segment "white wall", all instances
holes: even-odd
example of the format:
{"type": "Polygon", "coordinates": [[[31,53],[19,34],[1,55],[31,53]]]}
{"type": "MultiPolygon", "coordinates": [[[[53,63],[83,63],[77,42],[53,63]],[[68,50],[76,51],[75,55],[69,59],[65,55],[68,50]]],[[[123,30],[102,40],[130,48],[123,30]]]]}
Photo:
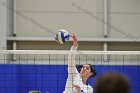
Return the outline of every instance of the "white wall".
{"type": "Polygon", "coordinates": [[[110,29],[109,34],[110,37],[119,37],[128,38],[130,37],[126,35],[130,34],[132,37],[139,38],[140,36],[140,25],[139,27],[140,23],[140,0],[110,0],[109,12],[109,16],[110,24],[115,27],[121,30],[120,34],[119,31],[114,30],[116,29],[110,29]]]}
{"type": "MultiPolygon", "coordinates": [[[[103,16],[103,9],[104,11],[103,2],[105,0],[49,0],[14,0],[16,5],[17,10],[13,10],[12,12],[17,15],[16,16],[16,28],[17,36],[30,37],[48,37],[52,39],[53,40],[55,35],[51,35],[46,29],[50,29],[52,31],[56,32],[58,29],[63,28],[69,31],[70,32],[74,32],[78,37],[78,39],[83,38],[95,38],[99,39],[104,37],[103,16]]],[[[140,36],[140,25],[139,27],[140,21],[140,1],[138,0],[108,0],[108,14],[109,22],[108,37],[115,38],[138,39],[140,36]]],[[[0,21],[0,31],[2,36],[0,37],[1,39],[0,44],[1,48],[6,46],[6,35],[8,36],[12,36],[13,30],[13,16],[11,12],[10,11],[6,12],[6,8],[2,7],[1,9],[0,16],[1,14],[0,19],[3,21],[0,21]],[[7,34],[5,33],[8,32],[7,34]]],[[[53,41],[51,42],[46,40],[45,43],[43,40],[42,42],[38,41],[27,41],[29,42],[23,41],[18,41],[17,44],[17,49],[58,49],[58,46],[60,50],[64,48],[60,45],[53,41]]],[[[139,42],[132,43],[134,42],[132,41],[131,43],[125,42],[113,42],[113,41],[108,43],[108,50],[140,50],[139,43],[139,42]]],[[[86,42],[81,41],[80,44],[79,49],[82,50],[103,50],[103,41],[101,42],[95,41],[93,42],[89,41],[91,42],[86,41],[86,42]]],[[[12,45],[11,42],[8,42],[8,49],[12,49],[12,45]]],[[[67,44],[64,49],[69,49],[71,43],[67,43],[67,44]]],[[[11,7],[12,7],[13,1],[9,0],[8,0],[8,4],[9,2],[11,7]]]]}
{"type": "Polygon", "coordinates": [[[35,21],[43,26],[52,30],[56,32],[58,29],[63,28],[69,31],[70,32],[74,32],[79,38],[82,37],[103,37],[103,32],[97,27],[101,27],[100,26],[97,20],[93,17],[91,15],[85,14],[85,11],[91,12],[92,14],[97,16],[99,17],[102,15],[100,14],[95,13],[98,12],[98,7],[101,6],[102,2],[99,4],[97,1],[99,0],[90,0],[82,1],[82,0],[75,3],[74,4],[72,0],[31,0],[17,0],[17,6],[18,10],[26,16],[28,17],[28,19],[24,18],[19,15],[18,17],[17,15],[17,35],[20,36],[42,36],[46,37],[47,35],[49,38],[50,33],[49,33],[43,29],[40,28],[39,25],[35,24],[30,21],[31,18],[35,21]],[[82,10],[83,9],[85,10],[82,10]]]}
{"type": "Polygon", "coordinates": [[[6,35],[7,29],[7,11],[6,4],[6,0],[0,0],[0,50],[8,48],[6,46],[6,41],[7,43],[6,39],[7,39],[6,35]]]}

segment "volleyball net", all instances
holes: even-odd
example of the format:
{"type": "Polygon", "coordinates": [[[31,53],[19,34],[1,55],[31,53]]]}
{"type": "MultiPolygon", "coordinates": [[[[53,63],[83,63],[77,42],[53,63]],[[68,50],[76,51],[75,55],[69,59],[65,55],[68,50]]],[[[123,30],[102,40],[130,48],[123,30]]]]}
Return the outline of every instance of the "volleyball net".
{"type": "MultiPolygon", "coordinates": [[[[54,50],[0,50],[0,93],[27,93],[31,90],[37,90],[41,92],[42,93],[63,93],[65,86],[66,80],[68,75],[67,70],[67,66],[68,54],[71,52],[62,50],[58,51],[54,50]]],[[[132,86],[132,88],[136,91],[140,91],[140,87],[138,83],[140,83],[140,51],[77,51],[75,61],[76,59],[77,68],[79,71],[79,67],[84,64],[92,64],[94,68],[95,68],[97,72],[97,76],[88,80],[88,83],[94,87],[95,82],[100,76],[102,74],[107,71],[116,72],[126,75],[130,78],[132,86]]]]}

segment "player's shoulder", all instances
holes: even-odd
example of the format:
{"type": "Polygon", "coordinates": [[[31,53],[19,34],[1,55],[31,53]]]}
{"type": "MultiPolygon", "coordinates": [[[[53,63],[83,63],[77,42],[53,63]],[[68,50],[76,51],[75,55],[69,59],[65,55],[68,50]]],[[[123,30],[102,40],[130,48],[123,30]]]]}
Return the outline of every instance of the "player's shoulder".
{"type": "Polygon", "coordinates": [[[93,93],[93,89],[91,85],[88,84],[87,87],[89,93],[93,93]]]}
{"type": "Polygon", "coordinates": [[[93,89],[91,85],[89,84],[87,85],[88,89],[93,89]]]}

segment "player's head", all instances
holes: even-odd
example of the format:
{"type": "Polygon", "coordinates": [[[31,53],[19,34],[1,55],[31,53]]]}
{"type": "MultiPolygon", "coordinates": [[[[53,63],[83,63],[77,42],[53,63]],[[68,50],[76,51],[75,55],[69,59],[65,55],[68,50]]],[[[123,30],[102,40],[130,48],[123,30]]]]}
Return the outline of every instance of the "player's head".
{"type": "Polygon", "coordinates": [[[95,87],[94,91],[95,89],[95,92],[93,93],[130,93],[130,84],[128,79],[124,75],[116,73],[114,73],[108,72],[110,73],[106,73],[101,76],[97,81],[95,87]]]}
{"type": "Polygon", "coordinates": [[[86,76],[88,78],[97,76],[96,75],[96,70],[94,69],[93,68],[91,64],[86,64],[82,65],[80,73],[82,76],[86,76]]]}

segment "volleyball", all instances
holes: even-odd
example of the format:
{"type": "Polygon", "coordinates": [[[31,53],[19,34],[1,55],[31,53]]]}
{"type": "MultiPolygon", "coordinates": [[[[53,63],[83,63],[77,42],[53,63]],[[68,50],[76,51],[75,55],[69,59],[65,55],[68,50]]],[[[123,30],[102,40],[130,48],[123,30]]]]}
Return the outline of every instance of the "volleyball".
{"type": "Polygon", "coordinates": [[[69,40],[70,36],[69,32],[63,29],[59,29],[61,30],[58,30],[56,34],[55,39],[59,44],[63,44],[67,41],[69,40]]]}

